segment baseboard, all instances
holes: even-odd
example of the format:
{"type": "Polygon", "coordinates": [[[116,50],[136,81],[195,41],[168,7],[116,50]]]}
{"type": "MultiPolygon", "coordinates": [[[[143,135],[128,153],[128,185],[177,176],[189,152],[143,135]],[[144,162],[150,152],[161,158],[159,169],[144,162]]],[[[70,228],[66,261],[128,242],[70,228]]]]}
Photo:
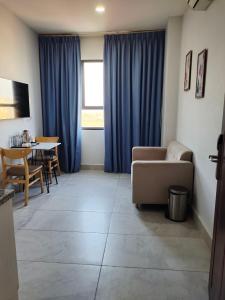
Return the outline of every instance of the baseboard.
{"type": "Polygon", "coordinates": [[[203,224],[198,214],[194,208],[192,208],[193,217],[194,221],[201,232],[202,236],[202,237],[210,249],[211,249],[212,243],[212,238],[207,230],[203,224]]]}
{"type": "Polygon", "coordinates": [[[104,165],[81,165],[81,170],[99,170],[103,171],[104,169],[104,165]]]}

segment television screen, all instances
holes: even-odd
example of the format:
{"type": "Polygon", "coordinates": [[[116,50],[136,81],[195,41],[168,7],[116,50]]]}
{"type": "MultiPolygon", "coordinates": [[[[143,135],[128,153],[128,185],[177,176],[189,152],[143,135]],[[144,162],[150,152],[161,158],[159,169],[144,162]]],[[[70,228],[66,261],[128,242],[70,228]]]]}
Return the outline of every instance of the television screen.
{"type": "Polygon", "coordinates": [[[0,78],[0,118],[1,120],[8,119],[23,118],[30,117],[29,96],[28,84],[0,78]]]}

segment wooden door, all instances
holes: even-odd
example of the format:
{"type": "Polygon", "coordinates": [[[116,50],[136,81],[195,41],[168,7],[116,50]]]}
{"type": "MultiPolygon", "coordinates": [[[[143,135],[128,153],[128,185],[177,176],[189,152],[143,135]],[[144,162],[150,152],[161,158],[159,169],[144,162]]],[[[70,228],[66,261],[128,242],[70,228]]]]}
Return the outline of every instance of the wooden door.
{"type": "Polygon", "coordinates": [[[217,163],[216,180],[217,178],[217,190],[215,211],[214,224],[213,241],[212,245],[211,264],[210,268],[209,287],[209,296],[210,300],[225,300],[225,105],[224,107],[224,111],[222,128],[222,132],[218,139],[218,145],[217,143],[218,152],[218,156],[210,156],[211,161],[217,163]]]}

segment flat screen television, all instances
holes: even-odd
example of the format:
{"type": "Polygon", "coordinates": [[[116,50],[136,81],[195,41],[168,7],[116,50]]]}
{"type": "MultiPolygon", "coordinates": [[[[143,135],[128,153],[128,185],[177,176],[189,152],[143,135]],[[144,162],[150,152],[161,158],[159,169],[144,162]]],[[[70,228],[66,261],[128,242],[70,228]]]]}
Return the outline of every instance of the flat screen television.
{"type": "Polygon", "coordinates": [[[21,118],[25,118],[30,117],[29,96],[29,89],[28,84],[10,80],[6,79],[0,78],[0,120],[12,119],[21,118]]]}

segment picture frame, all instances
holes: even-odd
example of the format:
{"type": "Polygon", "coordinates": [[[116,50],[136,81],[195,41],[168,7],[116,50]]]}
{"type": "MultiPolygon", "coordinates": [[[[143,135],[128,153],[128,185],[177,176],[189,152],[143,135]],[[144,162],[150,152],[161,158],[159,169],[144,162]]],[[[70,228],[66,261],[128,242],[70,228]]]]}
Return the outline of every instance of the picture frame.
{"type": "Polygon", "coordinates": [[[207,61],[208,51],[209,50],[205,49],[198,54],[197,67],[196,86],[195,97],[199,99],[202,98],[204,98],[205,94],[206,73],[207,67],[207,61]]]}
{"type": "Polygon", "coordinates": [[[184,83],[184,91],[186,91],[190,90],[191,86],[191,80],[192,64],[192,55],[193,51],[191,49],[187,54],[186,56],[185,65],[184,83]]]}

